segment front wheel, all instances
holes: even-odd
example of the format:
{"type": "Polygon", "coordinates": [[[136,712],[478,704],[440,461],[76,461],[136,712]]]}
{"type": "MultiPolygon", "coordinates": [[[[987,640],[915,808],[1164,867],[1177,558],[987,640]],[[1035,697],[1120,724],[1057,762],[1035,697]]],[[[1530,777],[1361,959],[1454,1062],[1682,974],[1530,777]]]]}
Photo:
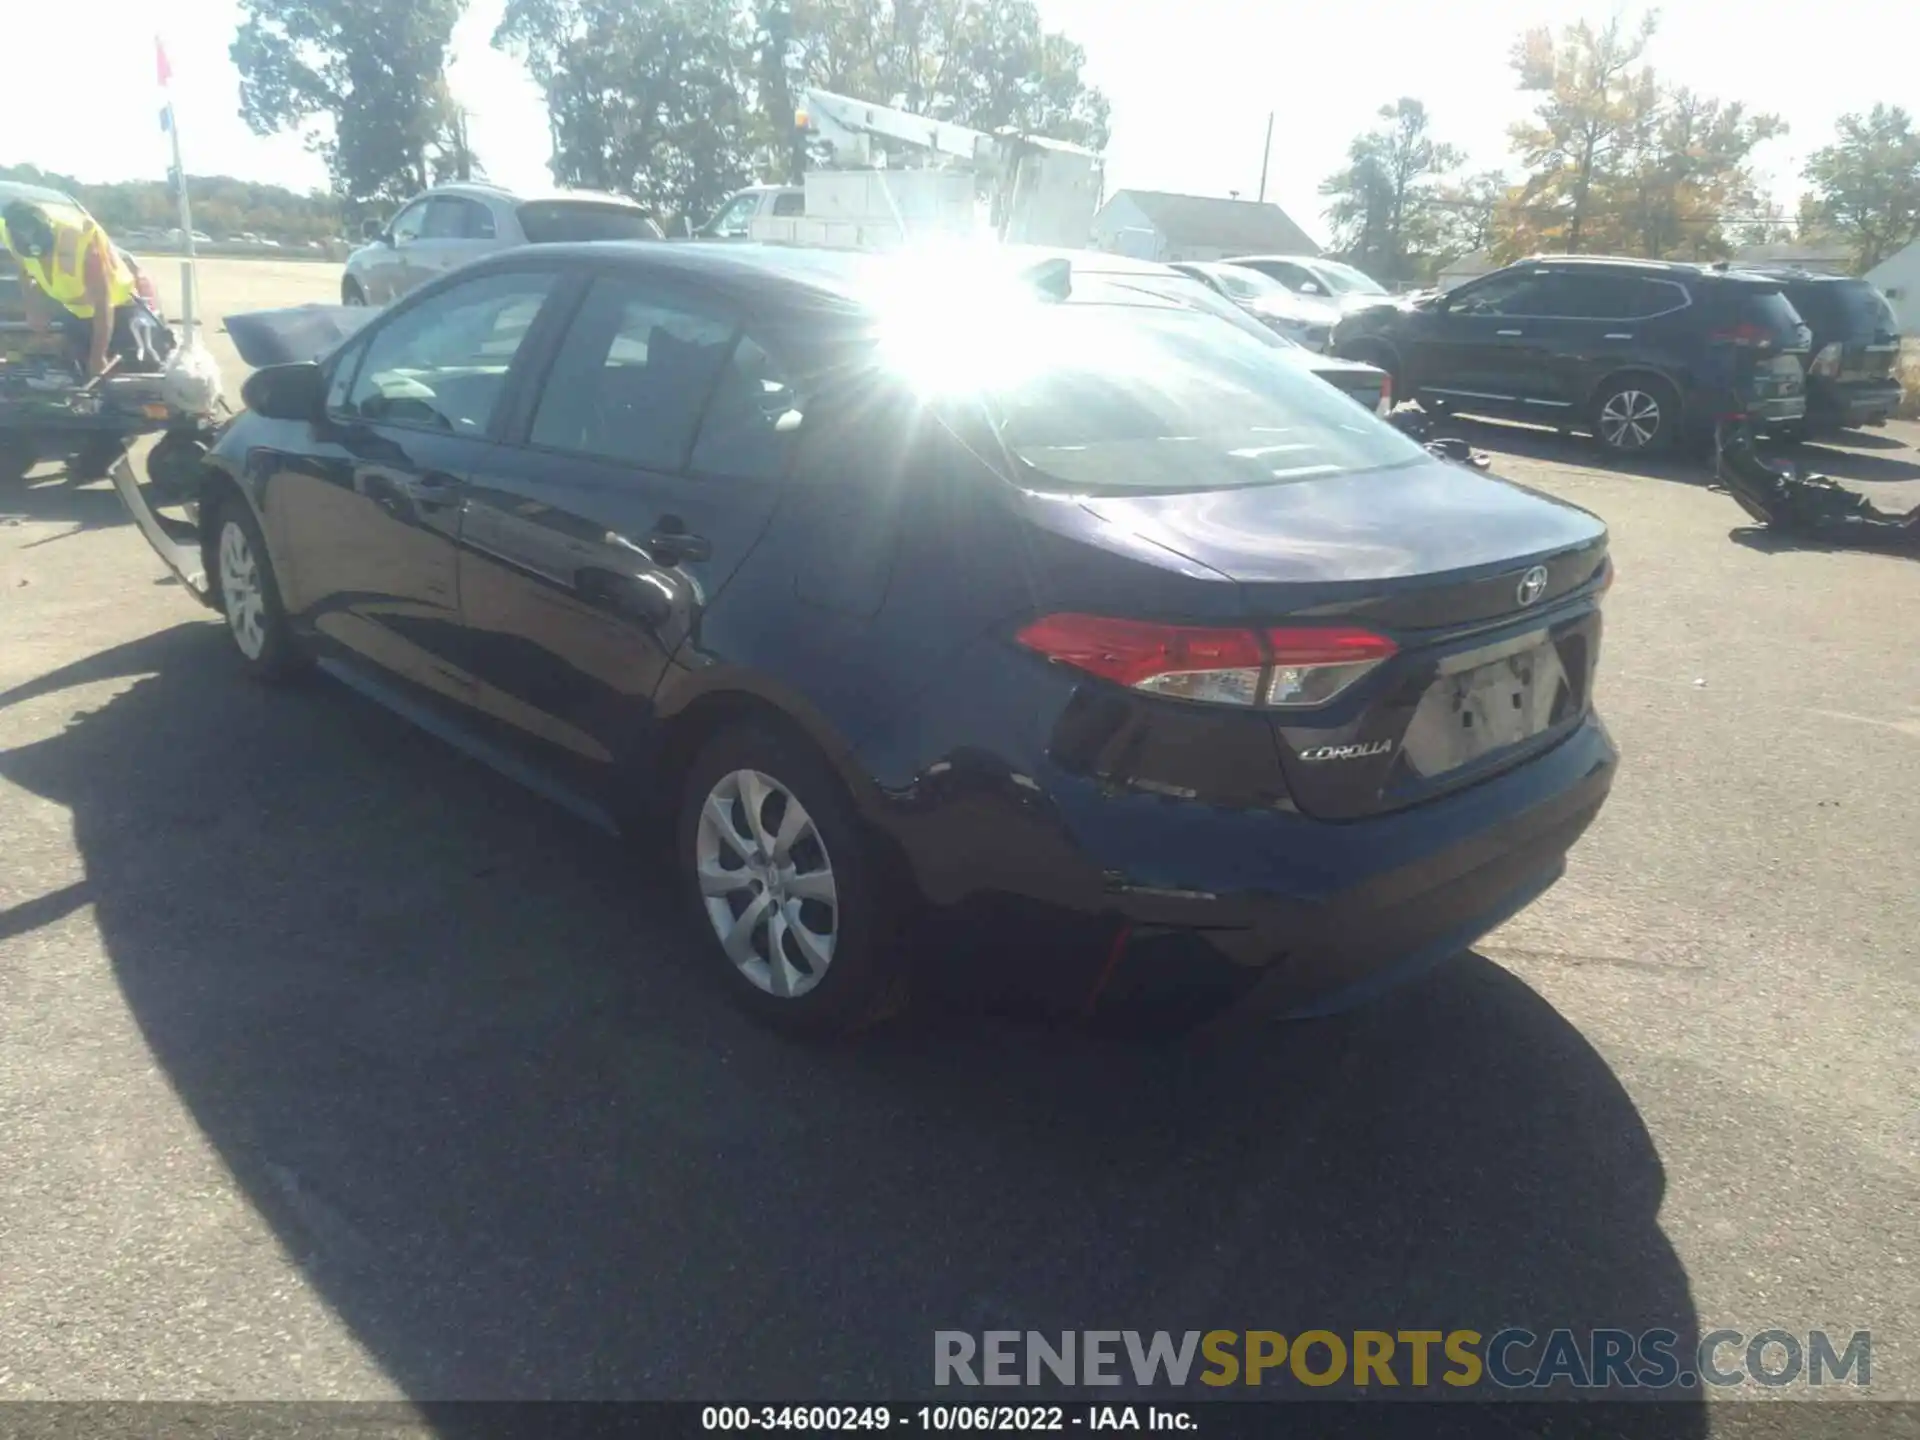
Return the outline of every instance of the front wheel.
{"type": "Polygon", "coordinates": [[[1595,399],[1592,424],[1594,436],[1603,449],[1616,454],[1649,454],[1669,447],[1677,436],[1680,416],[1677,397],[1666,383],[1649,376],[1629,376],[1607,383],[1595,399]]]}
{"type": "Polygon", "coordinates": [[[264,681],[281,681],[304,670],[308,661],[286,617],[277,582],[259,526],[244,502],[234,497],[221,505],[212,518],[215,581],[230,635],[248,674],[264,681]]]}
{"type": "Polygon", "coordinates": [[[677,864],[709,964],[738,1001],[758,1018],[787,1031],[819,1036],[850,1033],[892,1014],[905,1000],[904,960],[893,947],[902,897],[892,892],[881,857],[838,778],[805,744],[774,729],[748,723],[722,732],[707,743],[685,776],[676,829],[677,864]]]}
{"type": "Polygon", "coordinates": [[[368,304],[367,298],[359,282],[351,277],[343,281],[342,292],[342,301],[344,305],[352,307],[364,306],[368,304]]]}

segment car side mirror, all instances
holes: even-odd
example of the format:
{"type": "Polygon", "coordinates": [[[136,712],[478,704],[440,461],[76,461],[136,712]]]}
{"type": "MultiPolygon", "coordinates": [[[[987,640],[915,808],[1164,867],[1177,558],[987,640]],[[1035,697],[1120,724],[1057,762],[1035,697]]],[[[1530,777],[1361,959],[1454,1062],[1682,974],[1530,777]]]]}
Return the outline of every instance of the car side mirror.
{"type": "Polygon", "coordinates": [[[370,242],[377,241],[386,241],[390,239],[385,222],[377,219],[368,219],[363,222],[362,231],[363,239],[370,242]]]}
{"type": "Polygon", "coordinates": [[[1318,296],[1323,293],[1320,287],[1312,281],[1302,283],[1299,293],[1318,296]]]}
{"type": "Polygon", "coordinates": [[[314,421],[324,416],[325,384],[321,367],[312,361],[268,366],[255,371],[242,386],[241,397],[247,409],[265,418],[292,421],[314,421]]]}

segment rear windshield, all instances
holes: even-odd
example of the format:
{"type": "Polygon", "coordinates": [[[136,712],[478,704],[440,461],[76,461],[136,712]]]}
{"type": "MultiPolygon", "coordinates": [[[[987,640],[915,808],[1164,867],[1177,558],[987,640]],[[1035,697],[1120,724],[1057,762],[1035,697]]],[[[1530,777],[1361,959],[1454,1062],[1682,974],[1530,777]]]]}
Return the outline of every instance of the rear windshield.
{"type": "Polygon", "coordinates": [[[1826,282],[1814,282],[1790,287],[1791,300],[1804,319],[1819,335],[1868,343],[1877,336],[1893,337],[1897,330],[1895,317],[1888,302],[1870,283],[1859,279],[1826,282]]]}
{"type": "Polygon", "coordinates": [[[660,239],[663,232],[638,208],[590,201],[541,201],[522,205],[517,212],[528,242],[536,244],[599,241],[660,239]]]}
{"type": "MultiPolygon", "coordinates": [[[[1139,291],[1101,285],[1091,301],[1077,278],[1073,301],[1031,304],[1010,325],[1003,316],[994,344],[980,347],[967,388],[984,402],[1004,444],[1023,466],[1022,482],[1035,488],[1086,493],[1204,491],[1279,483],[1427,463],[1427,452],[1272,347],[1209,314],[1151,300],[1139,291]]],[[[942,351],[949,367],[955,351],[973,351],[967,337],[948,334],[942,351]]]]}
{"type": "Polygon", "coordinates": [[[1792,302],[1781,289],[1741,282],[1725,287],[1713,294],[1710,307],[1715,316],[1732,322],[1763,326],[1786,342],[1801,336],[1805,321],[1792,302]]]}

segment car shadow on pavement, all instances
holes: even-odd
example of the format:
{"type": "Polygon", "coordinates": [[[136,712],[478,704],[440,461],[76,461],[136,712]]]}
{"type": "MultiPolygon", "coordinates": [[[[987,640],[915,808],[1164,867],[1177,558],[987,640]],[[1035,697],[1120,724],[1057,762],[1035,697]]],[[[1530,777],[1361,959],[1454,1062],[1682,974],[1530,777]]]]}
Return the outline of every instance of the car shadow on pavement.
{"type": "MultiPolygon", "coordinates": [[[[156,634],[0,695],[0,709],[93,681],[140,677],[59,731],[0,754],[0,777],[69,809],[96,921],[126,1003],[169,1082],[310,1283],[409,1397],[961,1398],[932,1386],[935,1329],[1332,1330],[1669,1328],[1687,1356],[1698,1333],[1686,1272],[1657,1223],[1665,1176],[1642,1118],[1604,1059],[1537,993],[1486,959],[1466,955],[1368,1008],[1329,1022],[1232,1026],[1206,1041],[1133,1047],[1058,1028],[939,1013],[843,1047],[808,1047],[766,1034],[734,1010],[697,967],[662,885],[621,848],[324,679],[277,692],[239,678],[215,624],[198,621],[156,634]]],[[[1704,1435],[1704,1413],[1693,1405],[1665,1412],[1662,1433],[1704,1435]]]]}
{"type": "Polygon", "coordinates": [[[1644,456],[1617,455],[1604,451],[1588,437],[1521,425],[1450,414],[1435,423],[1434,437],[1458,436],[1475,448],[1501,455],[1560,465],[1572,465],[1682,483],[1705,484],[1712,478],[1712,456],[1678,448],[1644,456]]]}
{"type": "MultiPolygon", "coordinates": [[[[1818,473],[1855,483],[1896,483],[1920,480],[1920,458],[1888,458],[1882,455],[1862,453],[1854,448],[1839,448],[1831,444],[1808,443],[1797,447],[1776,447],[1775,458],[1791,461],[1804,474],[1818,473]]],[[[1846,444],[1851,447],[1856,443],[1850,436],[1846,444]]]]}

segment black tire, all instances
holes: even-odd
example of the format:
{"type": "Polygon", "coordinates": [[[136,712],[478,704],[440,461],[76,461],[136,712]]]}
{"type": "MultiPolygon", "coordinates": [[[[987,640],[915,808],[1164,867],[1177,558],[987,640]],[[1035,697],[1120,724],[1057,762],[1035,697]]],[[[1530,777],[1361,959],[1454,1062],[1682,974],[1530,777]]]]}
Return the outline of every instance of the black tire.
{"type": "Polygon", "coordinates": [[[1655,375],[1628,373],[1607,380],[1595,394],[1590,413],[1590,424],[1596,444],[1611,455],[1628,456],[1655,454],[1670,448],[1678,440],[1682,421],[1679,397],[1670,384],[1655,375]]]}
{"type": "Polygon", "coordinates": [[[0,432],[0,483],[15,483],[23,480],[37,462],[37,448],[31,437],[15,432],[0,432]]]}
{"type": "Polygon", "coordinates": [[[230,637],[247,675],[267,683],[283,682],[304,673],[312,661],[288,622],[267,548],[254,514],[244,501],[230,495],[215,503],[206,524],[208,573],[230,637]],[[236,533],[244,549],[244,559],[228,551],[236,533]],[[252,578],[246,593],[232,583],[248,573],[252,578]]]}
{"type": "Polygon", "coordinates": [[[342,286],[342,304],[349,306],[365,306],[368,302],[364,292],[357,280],[350,277],[344,280],[342,286]]]}
{"type": "Polygon", "coordinates": [[[778,1029],[815,1038],[851,1034],[899,1012],[906,1002],[906,964],[896,944],[905,907],[877,844],[857,815],[841,781],[806,743],[764,723],[746,723],[720,731],[705,744],[685,775],[674,829],[675,867],[706,964],[748,1013],[778,1029]],[[798,823],[782,863],[765,864],[775,846],[748,841],[756,860],[745,855],[739,843],[749,837],[777,840],[796,800],[806,823],[798,823]],[[740,936],[737,964],[720,937],[724,925],[740,936]],[[760,808],[755,826],[742,776],[751,776],[760,808]],[[768,948],[777,942],[783,961],[777,979],[768,948]],[[803,881],[809,882],[805,896],[787,890],[803,881]],[[831,937],[828,951],[817,946],[822,934],[831,937]],[[832,905],[816,897],[830,887],[832,905]],[[729,913],[718,919],[710,904],[729,913]]]}
{"type": "Polygon", "coordinates": [[[1337,357],[1375,366],[1387,374],[1391,384],[1393,401],[1396,405],[1415,398],[1404,389],[1403,382],[1395,356],[1390,348],[1380,342],[1363,338],[1340,347],[1337,352],[1337,357]]]}

